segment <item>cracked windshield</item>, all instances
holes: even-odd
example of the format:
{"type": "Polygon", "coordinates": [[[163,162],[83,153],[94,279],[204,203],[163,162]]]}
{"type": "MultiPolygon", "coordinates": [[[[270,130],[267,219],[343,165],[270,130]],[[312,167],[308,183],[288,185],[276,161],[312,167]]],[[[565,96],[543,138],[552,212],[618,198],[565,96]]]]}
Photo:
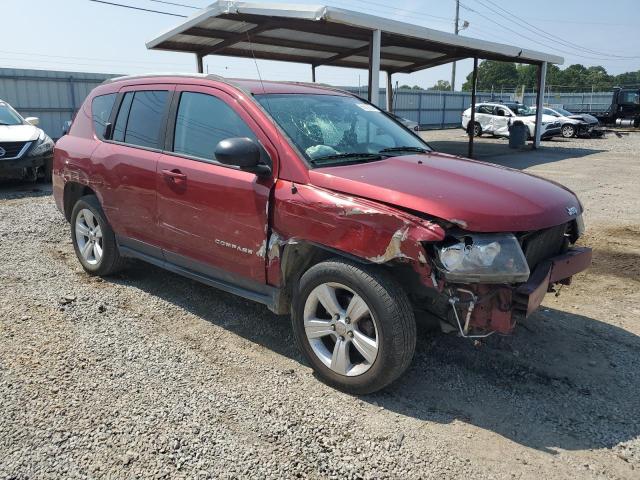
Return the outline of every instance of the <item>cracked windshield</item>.
{"type": "Polygon", "coordinates": [[[429,152],[429,147],[422,140],[373,106],[357,98],[335,95],[301,94],[264,94],[255,96],[262,106],[267,110],[307,159],[312,166],[338,165],[380,160],[390,156],[429,152]]]}

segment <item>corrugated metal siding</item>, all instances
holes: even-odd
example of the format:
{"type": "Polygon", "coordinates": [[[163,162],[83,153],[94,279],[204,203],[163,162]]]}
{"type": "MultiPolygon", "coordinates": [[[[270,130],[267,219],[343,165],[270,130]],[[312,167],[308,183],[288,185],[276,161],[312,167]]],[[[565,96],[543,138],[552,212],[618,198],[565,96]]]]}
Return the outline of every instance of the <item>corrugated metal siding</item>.
{"type": "MultiPolygon", "coordinates": [[[[120,75],[114,74],[105,74],[0,68],[0,98],[8,102],[24,116],[38,116],[41,121],[40,126],[55,140],[61,136],[64,122],[71,119],[90,91],[105,80],[120,75]]],[[[440,128],[460,125],[462,112],[471,104],[471,92],[447,92],[420,90],[399,90],[395,92],[394,111],[398,115],[417,122],[425,128],[440,128]]],[[[545,95],[545,103],[562,105],[569,110],[604,110],[609,107],[612,97],[611,92],[587,92],[583,93],[550,93],[545,95]]],[[[513,100],[513,94],[493,94],[486,92],[478,92],[477,102],[488,101],[513,100]]],[[[367,86],[359,87],[339,87],[366,98],[367,86]]],[[[535,105],[536,95],[528,92],[524,97],[524,104],[535,105]]],[[[386,105],[386,93],[384,87],[380,91],[380,105],[386,105]]]]}
{"type": "Polygon", "coordinates": [[[71,119],[74,113],[92,89],[106,79],[119,75],[113,74],[102,74],[79,72],[68,72],[21,69],[0,68],[0,98],[9,103],[25,117],[30,116],[36,116],[40,118],[40,127],[50,136],[55,139],[61,136],[64,122],[71,119]]]}

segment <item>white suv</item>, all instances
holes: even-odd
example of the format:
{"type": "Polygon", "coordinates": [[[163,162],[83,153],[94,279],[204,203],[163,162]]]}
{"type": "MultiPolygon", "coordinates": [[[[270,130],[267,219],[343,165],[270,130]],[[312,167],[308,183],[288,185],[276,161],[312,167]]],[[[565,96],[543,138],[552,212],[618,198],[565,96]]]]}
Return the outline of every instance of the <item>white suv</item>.
{"type": "Polygon", "coordinates": [[[39,120],[36,116],[24,118],[7,103],[0,99],[0,178],[12,178],[36,180],[40,178],[50,182],[53,154],[54,142],[44,131],[37,127],[39,120]]]}
{"type": "MultiPolygon", "coordinates": [[[[487,133],[497,136],[509,136],[509,126],[516,120],[521,121],[528,129],[528,137],[533,138],[535,131],[535,110],[522,104],[508,102],[510,103],[480,103],[476,105],[475,116],[475,124],[470,126],[471,112],[470,108],[464,111],[462,115],[462,126],[467,132],[472,133],[477,136],[487,133]]],[[[542,116],[541,138],[546,139],[561,134],[561,125],[557,118],[544,114],[542,116]]]]}

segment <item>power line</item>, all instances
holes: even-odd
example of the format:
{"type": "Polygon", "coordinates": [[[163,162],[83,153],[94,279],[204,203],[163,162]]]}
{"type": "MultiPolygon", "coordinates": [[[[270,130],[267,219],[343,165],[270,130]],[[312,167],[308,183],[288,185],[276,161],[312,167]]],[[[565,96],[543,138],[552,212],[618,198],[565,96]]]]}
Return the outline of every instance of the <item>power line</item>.
{"type": "Polygon", "coordinates": [[[149,1],[157,3],[188,8],[199,10],[203,8],[205,7],[201,7],[190,5],[177,3],[161,0],[149,0],[149,1]]]}
{"type": "Polygon", "coordinates": [[[565,53],[571,56],[600,61],[605,60],[611,60],[611,58],[607,56],[603,56],[606,58],[599,57],[587,56],[583,55],[570,51],[559,49],[557,45],[551,45],[540,41],[534,38],[526,36],[521,32],[515,30],[500,23],[485,15],[480,12],[469,7],[461,2],[460,4],[462,8],[477,15],[523,38],[538,44],[557,51],[565,53]]]}
{"type": "MultiPolygon", "coordinates": [[[[517,16],[511,12],[501,7],[491,0],[484,0],[512,17],[516,22],[520,23],[522,27],[535,34],[541,34],[552,41],[556,41],[570,48],[572,48],[591,54],[607,57],[627,58],[630,59],[640,58],[636,56],[624,56],[602,52],[596,51],[571,42],[544,30],[517,16]]],[[[486,5],[482,0],[476,0],[483,6],[494,13],[509,21],[510,19],[499,12],[486,5]]]]}
{"type": "Polygon", "coordinates": [[[150,9],[143,8],[134,6],[105,1],[103,0],[88,0],[91,2],[99,3],[108,5],[113,6],[131,9],[135,10],[172,16],[184,18],[188,17],[185,15],[177,14],[173,13],[150,9]]]}

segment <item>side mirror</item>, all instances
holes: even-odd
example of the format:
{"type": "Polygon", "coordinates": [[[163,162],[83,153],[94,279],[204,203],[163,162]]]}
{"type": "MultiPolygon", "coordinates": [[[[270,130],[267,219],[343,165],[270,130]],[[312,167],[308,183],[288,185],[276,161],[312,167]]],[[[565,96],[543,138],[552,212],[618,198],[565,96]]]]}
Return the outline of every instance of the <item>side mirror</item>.
{"type": "Polygon", "coordinates": [[[235,137],[222,140],[216,146],[214,152],[216,160],[226,165],[236,166],[243,170],[255,173],[260,176],[265,176],[271,174],[271,168],[263,163],[261,163],[261,154],[259,146],[252,140],[246,137],[235,137]]]}
{"type": "Polygon", "coordinates": [[[37,117],[28,117],[24,119],[26,122],[34,126],[38,126],[40,122],[40,119],[37,117]]]}

